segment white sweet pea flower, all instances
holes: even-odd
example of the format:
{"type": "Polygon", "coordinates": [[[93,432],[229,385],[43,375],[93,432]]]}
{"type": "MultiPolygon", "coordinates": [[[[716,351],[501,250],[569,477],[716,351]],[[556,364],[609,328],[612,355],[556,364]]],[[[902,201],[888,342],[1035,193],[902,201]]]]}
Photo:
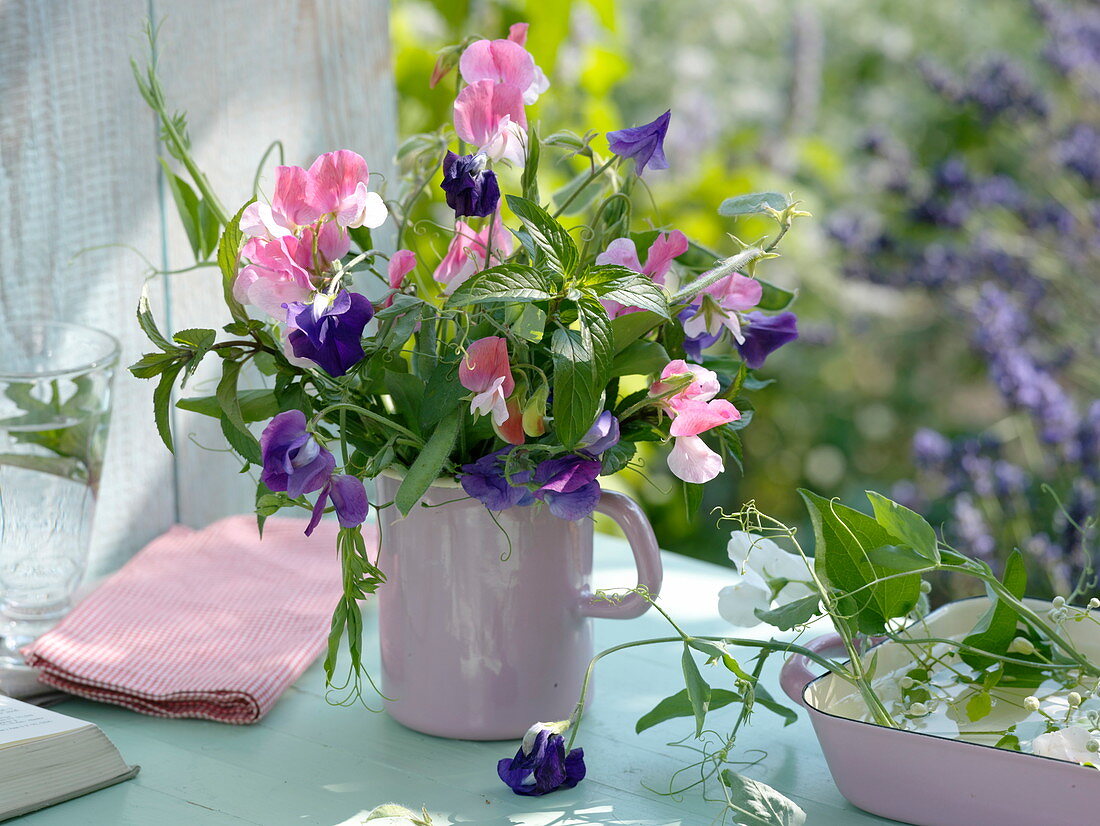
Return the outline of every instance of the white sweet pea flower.
{"type": "Polygon", "coordinates": [[[763,611],[769,610],[771,606],[771,590],[767,583],[758,574],[751,570],[746,570],[734,583],[721,589],[718,596],[718,610],[723,619],[735,626],[749,628],[760,624],[761,620],[754,613],[757,608],[763,611]]]}
{"type": "Polygon", "coordinates": [[[739,627],[753,627],[761,622],[754,612],[758,609],[765,611],[815,594],[807,563],[801,556],[787,552],[773,540],[743,531],[733,531],[726,549],[740,576],[734,584],[722,589],[719,595],[719,612],[724,619],[739,627]]]}
{"type": "Polygon", "coordinates": [[[1039,735],[1031,742],[1031,749],[1034,754],[1070,762],[1082,763],[1096,763],[1100,761],[1095,753],[1089,749],[1089,744],[1095,736],[1083,726],[1075,725],[1060,729],[1054,732],[1039,735]]]}

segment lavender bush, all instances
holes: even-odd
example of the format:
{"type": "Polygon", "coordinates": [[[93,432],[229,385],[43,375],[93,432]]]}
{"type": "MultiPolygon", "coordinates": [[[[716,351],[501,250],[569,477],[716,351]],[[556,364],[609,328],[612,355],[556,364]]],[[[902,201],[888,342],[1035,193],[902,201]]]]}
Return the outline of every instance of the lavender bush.
{"type": "Polygon", "coordinates": [[[1100,372],[1096,368],[1100,345],[1092,320],[1100,310],[1100,295],[1089,278],[1100,262],[1100,115],[1095,107],[1100,88],[1100,10],[1090,5],[1037,0],[1032,8],[1045,39],[1029,63],[1027,53],[982,55],[960,69],[927,59],[919,66],[926,83],[943,101],[943,115],[921,140],[905,141],[879,129],[864,141],[866,179],[881,182],[878,191],[832,219],[829,233],[844,249],[846,275],[902,290],[923,290],[947,312],[968,322],[972,346],[1000,398],[1003,416],[980,433],[946,434],[922,427],[912,443],[919,479],[898,489],[911,506],[933,515],[947,542],[997,567],[1015,547],[1024,551],[1052,593],[1080,587],[1091,595],[1091,520],[1097,512],[1097,469],[1100,464],[1100,372]]]}

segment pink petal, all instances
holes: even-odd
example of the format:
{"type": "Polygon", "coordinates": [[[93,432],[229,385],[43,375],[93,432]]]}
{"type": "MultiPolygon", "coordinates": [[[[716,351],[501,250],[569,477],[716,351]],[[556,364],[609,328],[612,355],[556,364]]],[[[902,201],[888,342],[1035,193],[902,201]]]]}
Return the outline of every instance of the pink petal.
{"type": "Polygon", "coordinates": [[[532,56],[519,44],[511,40],[479,40],[467,47],[460,58],[459,69],[463,79],[470,85],[487,80],[497,84],[509,84],[525,91],[535,81],[535,65],[532,56]]]}
{"type": "Polygon", "coordinates": [[[496,83],[490,80],[481,80],[464,88],[459,94],[454,104],[454,120],[456,132],[461,139],[478,147],[483,147],[499,136],[502,121],[505,116],[525,130],[527,125],[522,94],[523,87],[496,83]]]}
{"type": "Polygon", "coordinates": [[[679,231],[668,233],[660,233],[649,248],[646,263],[642,271],[651,276],[656,283],[664,285],[666,275],[674,259],[688,250],[688,241],[685,235],[679,231]]]}
{"type": "Polygon", "coordinates": [[[287,221],[280,215],[276,215],[270,205],[257,201],[248,206],[242,213],[239,223],[239,227],[243,235],[248,238],[259,237],[269,239],[281,237],[292,234],[291,229],[285,225],[287,221]]]}
{"type": "Polygon", "coordinates": [[[598,256],[594,262],[598,265],[616,265],[628,268],[636,272],[641,272],[642,268],[639,262],[635,244],[632,239],[623,237],[613,240],[608,246],[606,250],[598,256]]]}
{"type": "Polygon", "coordinates": [[[323,154],[317,158],[308,170],[313,186],[313,202],[320,214],[339,212],[346,200],[353,199],[361,183],[364,194],[369,180],[369,169],[365,160],[356,153],[349,150],[340,150],[323,154]]]}
{"type": "Polygon", "coordinates": [[[728,400],[713,400],[706,402],[695,400],[683,400],[674,407],[674,417],[670,426],[670,434],[677,437],[686,436],[694,436],[719,426],[741,418],[739,411],[728,400]]]}
{"type": "Polygon", "coordinates": [[[743,311],[753,308],[760,302],[762,295],[762,286],[759,281],[739,274],[735,273],[710,286],[706,291],[717,299],[719,304],[725,309],[743,311]]]}
{"type": "MultiPolygon", "coordinates": [[[[325,261],[335,261],[346,255],[350,249],[350,235],[337,223],[330,220],[323,223],[318,240],[318,250],[325,261]]],[[[303,235],[303,240],[307,246],[311,242],[312,232],[308,230],[303,235]]]]}
{"type": "Polygon", "coordinates": [[[273,211],[284,216],[292,225],[303,226],[313,222],[323,213],[313,205],[313,179],[311,174],[301,167],[291,166],[280,166],[276,168],[274,193],[271,204],[273,211]]]}
{"type": "Polygon", "coordinates": [[[657,396],[670,389],[668,380],[675,376],[691,374],[696,378],[687,387],[669,399],[668,404],[673,407],[685,401],[709,401],[720,391],[720,385],[716,373],[699,365],[688,363],[681,359],[670,361],[663,370],[659,380],[651,386],[650,395],[657,396]]]}
{"type": "Polygon", "coordinates": [[[700,484],[712,480],[725,469],[721,456],[712,450],[697,436],[683,436],[676,439],[674,447],[668,456],[667,463],[673,474],[686,482],[700,484]]]}
{"type": "Polygon", "coordinates": [[[509,413],[506,401],[506,394],[503,387],[506,378],[502,376],[494,379],[488,388],[474,396],[471,402],[471,412],[480,415],[491,415],[494,426],[498,427],[506,423],[509,417],[509,413]]]}
{"type": "Polygon", "coordinates": [[[459,365],[459,379],[463,387],[476,393],[483,393],[491,388],[500,379],[499,387],[503,393],[502,399],[510,396],[514,389],[514,383],[511,371],[506,339],[499,337],[485,337],[470,344],[467,349],[467,353],[459,365]]]}
{"type": "Polygon", "coordinates": [[[511,25],[509,29],[509,34],[507,39],[521,46],[525,46],[528,34],[529,24],[524,22],[520,22],[511,25]]]}
{"type": "Polygon", "coordinates": [[[517,400],[513,397],[506,403],[506,421],[499,424],[494,420],[493,428],[498,437],[509,444],[518,445],[524,444],[525,438],[523,423],[523,416],[517,400]]]}
{"type": "Polygon", "coordinates": [[[415,252],[408,250],[398,250],[390,259],[387,273],[389,286],[394,289],[400,289],[407,274],[413,270],[418,262],[415,252]]]}

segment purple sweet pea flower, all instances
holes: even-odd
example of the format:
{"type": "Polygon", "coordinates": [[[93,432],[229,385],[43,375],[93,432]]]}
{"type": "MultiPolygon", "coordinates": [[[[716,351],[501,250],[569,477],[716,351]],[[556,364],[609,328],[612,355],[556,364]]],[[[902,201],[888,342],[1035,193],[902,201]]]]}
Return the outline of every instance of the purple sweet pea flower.
{"type": "Polygon", "coordinates": [[[654,169],[668,169],[668,164],[664,155],[663,144],[671,116],[670,109],[650,123],[637,127],[608,132],[607,135],[610,151],[621,158],[633,158],[635,162],[635,172],[641,177],[647,165],[654,169]]]}
{"type": "MultiPolygon", "coordinates": [[[[721,337],[721,332],[712,335],[705,332],[698,336],[692,337],[685,337],[683,344],[685,353],[690,360],[697,363],[702,360],[702,351],[717,343],[721,337]]],[[[676,316],[682,325],[699,313],[700,304],[695,304],[683,310],[676,316]]]]}
{"type": "Polygon", "coordinates": [[[482,217],[489,216],[497,207],[500,197],[500,191],[495,172],[486,168],[487,156],[481,153],[461,156],[449,151],[443,163],[443,179],[440,187],[445,191],[447,204],[455,211],[456,218],[466,216],[482,217]]]}
{"type": "Polygon", "coordinates": [[[534,484],[538,486],[534,496],[546,503],[552,514],[560,518],[575,521],[591,515],[597,504],[602,490],[596,479],[601,469],[601,464],[598,460],[578,455],[542,461],[535,469],[534,484]]]}
{"type": "Polygon", "coordinates": [[[322,489],[315,504],[310,521],[304,533],[309,536],[320,522],[327,502],[331,498],[340,525],[345,528],[351,528],[363,523],[368,515],[369,504],[363,482],[357,477],[350,475],[334,475],[322,489]]]}
{"type": "MultiPolygon", "coordinates": [[[[505,465],[507,457],[514,447],[510,446],[489,454],[472,463],[463,466],[459,481],[467,495],[479,500],[491,511],[502,511],[514,506],[526,506],[534,503],[534,497],[528,489],[519,485],[510,484],[505,477],[505,465]]],[[[524,481],[524,477],[529,477],[529,471],[513,475],[514,482],[524,481]]]]}
{"type": "Polygon", "coordinates": [[[768,316],[759,312],[750,312],[743,317],[750,323],[744,329],[745,342],[737,344],[738,350],[745,362],[750,368],[757,369],[763,365],[767,356],[785,344],[798,339],[797,320],[795,313],[784,312],[774,316],[768,316]]]}
{"type": "Polygon", "coordinates": [[[537,725],[537,733],[532,742],[527,736],[514,758],[503,758],[497,764],[498,775],[517,795],[532,796],[541,796],[559,789],[574,788],[585,776],[586,770],[582,748],[571,749],[566,755],[563,735],[537,725]]]}
{"type": "Polygon", "coordinates": [[[312,360],[333,377],[342,376],[365,356],[361,341],[363,329],[375,313],[368,298],[342,289],[325,308],[318,310],[319,303],[294,302],[286,305],[288,313],[288,323],[292,329],[288,337],[295,356],[312,360]]]}
{"type": "Polygon", "coordinates": [[[582,453],[594,457],[598,456],[618,443],[620,436],[619,420],[609,411],[605,410],[600,415],[590,429],[581,439],[579,445],[582,453]]]}
{"type": "Polygon", "coordinates": [[[335,460],[332,454],[318,443],[315,438],[306,431],[306,415],[298,410],[290,410],[276,415],[265,428],[260,438],[263,466],[261,480],[272,491],[285,492],[292,498],[320,489],[327,483],[335,467],[335,460]]]}

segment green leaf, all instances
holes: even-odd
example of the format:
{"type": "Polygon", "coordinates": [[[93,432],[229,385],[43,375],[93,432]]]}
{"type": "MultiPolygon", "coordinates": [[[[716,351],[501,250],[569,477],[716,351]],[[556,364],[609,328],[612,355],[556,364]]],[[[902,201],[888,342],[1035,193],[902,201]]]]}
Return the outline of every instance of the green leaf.
{"type": "Polygon", "coordinates": [[[767,785],[738,774],[729,769],[724,769],[720,775],[722,782],[726,787],[735,821],[743,826],[803,826],[806,822],[807,815],[798,805],[767,785]]]}
{"type": "Polygon", "coordinates": [[[422,379],[407,372],[396,372],[388,369],[384,375],[384,382],[387,392],[393,400],[395,411],[404,421],[409,428],[415,432],[420,430],[421,405],[425,392],[425,383],[422,379]]]}
{"type": "Polygon", "coordinates": [[[995,747],[1019,752],[1022,751],[1019,737],[1011,730],[1002,737],[995,743],[995,747]]]}
{"type": "Polygon", "coordinates": [[[981,690],[973,694],[967,702],[965,706],[966,713],[971,722],[977,722],[990,714],[992,710],[992,700],[990,692],[986,690],[981,690]]]}
{"type": "Polygon", "coordinates": [[[247,461],[259,465],[263,463],[259,443],[249,430],[242,414],[237,388],[242,362],[225,361],[222,368],[222,376],[216,389],[215,395],[223,414],[222,429],[230,443],[247,461]]]}
{"type": "Polygon", "coordinates": [[[646,311],[652,312],[663,318],[669,318],[668,299],[663,289],[649,277],[623,267],[608,265],[602,265],[588,269],[582,287],[603,299],[614,301],[629,307],[638,307],[646,311]]]}
{"type": "Polygon", "coordinates": [[[186,364],[186,370],[184,374],[183,385],[184,387],[188,378],[193,376],[201,361],[213,345],[216,338],[216,331],[209,329],[193,328],[177,332],[172,338],[175,342],[190,351],[191,355],[186,364]]]}
{"type": "Polygon", "coordinates": [[[731,654],[724,643],[696,638],[691,638],[686,642],[690,647],[703,653],[707,658],[707,665],[720,661],[726,669],[735,675],[739,679],[754,683],[755,678],[745,671],[731,654]]]}
{"type": "Polygon", "coordinates": [[[839,600],[839,615],[854,619],[859,631],[870,634],[883,633],[886,620],[906,615],[915,605],[920,594],[920,576],[914,573],[895,577],[896,571],[875,563],[868,554],[875,549],[894,544],[897,540],[882,528],[872,517],[806,490],[800,490],[813,523],[815,538],[815,569],[819,577],[841,592],[856,592],[842,595],[839,600]],[[888,576],[893,578],[877,581],[888,576]]]}
{"type": "Polygon", "coordinates": [[[935,530],[920,516],[911,510],[873,491],[865,491],[866,495],[872,506],[876,522],[887,531],[926,559],[939,564],[940,558],[935,530]]]}
{"type": "Polygon", "coordinates": [[[490,268],[473,275],[457,289],[447,302],[447,307],[455,307],[498,302],[541,301],[551,299],[557,291],[556,286],[547,275],[531,267],[517,264],[509,264],[490,268]]]}
{"type": "Polygon", "coordinates": [[[150,340],[158,347],[166,352],[178,353],[179,349],[167,341],[157,327],[149,306],[147,289],[149,285],[145,284],[142,288],[137,309],[137,318],[140,326],[150,340]]]}
{"type": "Polygon", "coordinates": [[[670,362],[670,357],[663,347],[658,342],[646,340],[637,340],[616,353],[612,363],[611,376],[638,375],[647,376],[661,371],[670,362]]]}
{"type": "MultiPolygon", "coordinates": [[[[662,699],[657,705],[638,720],[635,727],[637,734],[660,723],[671,719],[692,716],[694,712],[687,690],[683,689],[678,693],[662,699]]],[[[743,700],[740,694],[724,689],[712,689],[709,708],[712,711],[743,700]]]]}
{"type": "Polygon", "coordinates": [[[681,483],[686,518],[688,524],[693,524],[698,517],[699,510],[702,503],[704,491],[704,484],[687,483],[686,481],[681,483]]]}
{"type": "Polygon", "coordinates": [[[543,339],[547,317],[547,313],[535,303],[523,304],[521,311],[516,319],[509,324],[509,328],[516,336],[533,343],[538,343],[543,339]]]}
{"type": "Polygon", "coordinates": [[[180,356],[174,353],[167,353],[162,352],[145,354],[127,369],[137,378],[148,379],[160,374],[171,365],[179,360],[180,356]]]}
{"type": "MultiPolygon", "coordinates": [[[[281,405],[275,392],[267,389],[252,389],[238,392],[237,397],[241,417],[244,422],[266,421],[285,409],[290,409],[281,405]]],[[[220,418],[222,414],[221,404],[216,396],[205,396],[180,399],[175,403],[178,408],[214,418],[220,418]]]]}
{"type": "Polygon", "coordinates": [[[527,137],[527,153],[521,178],[521,190],[524,198],[534,203],[538,203],[539,199],[538,179],[537,175],[540,158],[540,144],[536,127],[533,122],[529,127],[527,137]]]}
{"type": "Polygon", "coordinates": [[[440,422],[413,463],[398,489],[395,499],[395,504],[403,515],[408,514],[435,480],[440,476],[452,450],[463,417],[462,410],[455,410],[440,422]]]}
{"type": "Polygon", "coordinates": [[[820,613],[820,597],[815,594],[794,601],[767,611],[756,609],[754,612],[758,618],[782,631],[787,631],[807,623],[820,613]]]}
{"type": "Polygon", "coordinates": [[[887,545],[871,550],[868,554],[871,562],[877,566],[896,572],[927,570],[931,565],[930,561],[906,545],[887,545]]]}
{"type": "Polygon", "coordinates": [[[601,475],[609,476],[619,472],[629,464],[636,452],[636,447],[634,443],[620,439],[618,443],[605,451],[601,457],[601,475]]]}
{"type": "Polygon", "coordinates": [[[158,159],[162,167],[166,181],[170,190],[194,256],[197,261],[203,260],[203,228],[199,213],[199,198],[189,184],[172,171],[163,157],[158,159]]]}
{"type": "Polygon", "coordinates": [[[564,227],[533,201],[507,194],[506,199],[509,207],[524,226],[536,246],[545,256],[548,263],[559,272],[565,275],[571,275],[580,257],[576,245],[564,227]]]}
{"type": "Polygon", "coordinates": [[[157,429],[164,443],[170,451],[174,451],[173,440],[171,430],[171,398],[174,382],[184,365],[180,363],[176,363],[163,371],[158,385],[153,394],[154,418],[157,429]]]}
{"type": "MultiPolygon", "coordinates": [[[[993,590],[988,592],[993,603],[979,620],[972,631],[962,642],[967,646],[1001,656],[1007,654],[1008,647],[1015,636],[1018,623],[1018,615],[1012,605],[998,598],[993,590]]],[[[1007,560],[1002,581],[1006,589],[1015,597],[1022,598],[1027,588],[1027,575],[1025,562],[1019,550],[1014,550],[1007,560]]],[[[966,649],[961,649],[958,656],[974,669],[983,670],[997,662],[994,658],[966,649]]]]}
{"type": "Polygon", "coordinates": [[[755,309],[775,312],[785,309],[797,297],[797,292],[784,289],[758,278],[756,279],[762,288],[762,296],[755,309]]]}
{"type": "Polygon", "coordinates": [[[551,351],[554,367],[554,400],[553,407],[555,432],[565,447],[572,448],[587,431],[601,410],[602,393],[610,375],[613,345],[611,327],[605,311],[594,299],[582,297],[577,303],[579,330],[560,327],[554,331],[551,340],[551,351]]]}
{"type": "Polygon", "coordinates": [[[703,678],[693,657],[689,645],[685,643],[682,659],[682,669],[686,688],[686,692],[696,723],[695,737],[701,736],[711,698],[711,688],[703,678]]]}
{"type": "Polygon", "coordinates": [[[424,305],[426,303],[421,299],[407,294],[399,293],[394,296],[394,300],[390,306],[379,309],[374,316],[375,319],[383,320],[402,316],[415,307],[424,305]]]}
{"type": "Polygon", "coordinates": [[[662,323],[662,319],[659,315],[649,312],[637,312],[621,315],[611,321],[612,327],[615,353],[618,353],[625,349],[662,323]]]}
{"type": "Polygon", "coordinates": [[[440,359],[427,381],[421,406],[421,418],[422,432],[429,432],[442,419],[448,415],[458,407],[462,398],[467,392],[458,380],[459,358],[440,359]]]}
{"type": "Polygon", "coordinates": [[[718,213],[723,216],[730,217],[758,214],[766,214],[769,208],[780,212],[788,206],[787,198],[781,194],[773,192],[763,192],[737,196],[725,199],[718,208],[718,213]]]}
{"type": "Polygon", "coordinates": [[[218,246],[220,225],[216,214],[205,199],[199,201],[197,218],[199,225],[201,241],[200,258],[205,261],[218,246]]]}
{"type": "Polygon", "coordinates": [[[251,198],[240,209],[227,224],[218,243],[217,260],[222,276],[222,288],[224,300],[235,320],[242,323],[248,319],[247,311],[233,295],[233,286],[238,273],[240,249],[243,241],[243,234],[239,227],[240,219],[245,209],[256,200],[251,198]]]}

